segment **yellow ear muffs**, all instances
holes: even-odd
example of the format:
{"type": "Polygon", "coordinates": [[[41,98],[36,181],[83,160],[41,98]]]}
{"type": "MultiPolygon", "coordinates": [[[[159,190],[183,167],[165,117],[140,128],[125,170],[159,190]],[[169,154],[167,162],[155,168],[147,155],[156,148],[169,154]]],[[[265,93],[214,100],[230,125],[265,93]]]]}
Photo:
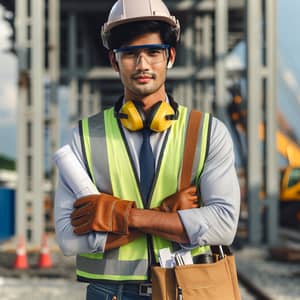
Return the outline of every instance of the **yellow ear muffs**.
{"type": "Polygon", "coordinates": [[[144,127],[148,127],[152,130],[156,132],[161,132],[169,128],[172,124],[178,117],[171,105],[164,101],[160,101],[155,104],[151,109],[148,114],[146,118],[142,109],[141,103],[134,101],[127,101],[122,107],[119,113],[116,114],[118,118],[121,122],[123,126],[131,131],[137,131],[143,129],[144,127]]]}
{"type": "Polygon", "coordinates": [[[118,113],[118,117],[124,127],[132,131],[136,131],[140,130],[144,128],[144,123],[143,114],[140,107],[139,103],[135,103],[132,101],[127,101],[122,107],[120,112],[118,113]]]}
{"type": "Polygon", "coordinates": [[[156,132],[160,132],[164,131],[170,127],[174,122],[177,118],[177,115],[171,105],[164,101],[158,101],[151,109],[151,111],[147,119],[148,119],[149,128],[154,131],[156,132]]]}

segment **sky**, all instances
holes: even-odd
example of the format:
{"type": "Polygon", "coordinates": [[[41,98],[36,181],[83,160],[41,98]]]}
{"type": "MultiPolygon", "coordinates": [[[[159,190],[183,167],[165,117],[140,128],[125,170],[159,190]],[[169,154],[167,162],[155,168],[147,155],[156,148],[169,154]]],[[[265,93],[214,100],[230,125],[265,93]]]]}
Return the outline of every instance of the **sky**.
{"type": "MultiPolygon", "coordinates": [[[[300,20],[299,16],[300,8],[300,0],[278,0],[278,63],[280,72],[278,83],[278,108],[283,111],[291,126],[300,134],[299,122],[300,108],[300,89],[298,85],[300,82],[300,60],[299,56],[300,50],[300,38],[298,38],[298,31],[300,27],[300,20]],[[285,77],[285,81],[280,79],[285,77]]],[[[17,81],[17,61],[14,55],[4,52],[9,47],[9,43],[7,39],[10,34],[10,26],[2,20],[4,11],[0,5],[0,142],[0,154],[4,154],[13,158],[16,156],[16,125],[17,103],[17,91],[16,87],[17,81]]],[[[66,114],[67,98],[67,93],[65,89],[60,92],[60,102],[63,107],[64,115],[66,114]]],[[[244,55],[244,49],[242,45],[237,47],[236,54],[243,59],[244,55]]],[[[232,59],[236,60],[236,56],[232,59]]],[[[62,124],[66,127],[66,123],[62,124]]]]}
{"type": "Polygon", "coordinates": [[[300,59],[299,55],[300,49],[300,40],[299,36],[300,20],[299,16],[300,8],[300,0],[279,0],[278,3],[278,66],[279,72],[278,79],[278,108],[284,113],[286,118],[289,122],[289,125],[294,129],[300,142],[300,128],[299,124],[300,108],[300,59]],[[280,79],[284,77],[285,81],[280,79]]]}
{"type": "Polygon", "coordinates": [[[10,26],[6,22],[2,21],[4,11],[0,5],[0,76],[0,154],[4,154],[10,157],[15,157],[16,149],[16,119],[17,97],[16,81],[17,79],[17,62],[15,56],[4,51],[9,48],[9,43],[8,38],[11,32],[10,26]]]}

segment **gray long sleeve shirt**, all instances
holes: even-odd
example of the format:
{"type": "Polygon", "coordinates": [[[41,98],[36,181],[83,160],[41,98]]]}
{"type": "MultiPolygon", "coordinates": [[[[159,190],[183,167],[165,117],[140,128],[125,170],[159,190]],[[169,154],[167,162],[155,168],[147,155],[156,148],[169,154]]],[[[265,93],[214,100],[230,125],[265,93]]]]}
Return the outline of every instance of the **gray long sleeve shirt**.
{"type": "MultiPolygon", "coordinates": [[[[224,124],[214,117],[212,121],[209,150],[200,181],[201,198],[203,202],[203,207],[193,209],[178,211],[179,215],[184,226],[190,241],[190,245],[181,245],[184,247],[192,247],[209,244],[214,245],[220,244],[225,245],[231,244],[236,232],[239,214],[240,202],[240,193],[239,186],[234,165],[234,153],[232,140],[228,131],[224,124]]],[[[57,242],[65,255],[73,255],[84,253],[103,252],[104,250],[107,237],[107,233],[99,233],[93,232],[82,236],[74,235],[71,223],[70,215],[73,210],[73,204],[76,199],[73,193],[61,176],[59,179],[55,200],[55,221],[57,242]]],[[[126,137],[135,167],[139,173],[139,169],[138,156],[142,142],[142,135],[138,132],[130,132],[124,128],[125,137],[126,137]]],[[[80,163],[84,166],[80,140],[78,128],[75,127],[70,145],[80,163]]],[[[162,145],[165,137],[165,133],[152,134],[150,142],[157,162],[162,145]]]]}

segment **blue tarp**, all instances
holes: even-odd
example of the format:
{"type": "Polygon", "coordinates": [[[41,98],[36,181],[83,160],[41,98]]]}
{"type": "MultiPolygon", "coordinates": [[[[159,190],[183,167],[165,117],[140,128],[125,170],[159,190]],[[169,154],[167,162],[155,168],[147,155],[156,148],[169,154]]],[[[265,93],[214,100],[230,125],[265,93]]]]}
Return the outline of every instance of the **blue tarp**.
{"type": "Polygon", "coordinates": [[[15,232],[15,190],[11,189],[4,188],[0,188],[0,241],[2,241],[9,238],[13,236],[15,232]]]}

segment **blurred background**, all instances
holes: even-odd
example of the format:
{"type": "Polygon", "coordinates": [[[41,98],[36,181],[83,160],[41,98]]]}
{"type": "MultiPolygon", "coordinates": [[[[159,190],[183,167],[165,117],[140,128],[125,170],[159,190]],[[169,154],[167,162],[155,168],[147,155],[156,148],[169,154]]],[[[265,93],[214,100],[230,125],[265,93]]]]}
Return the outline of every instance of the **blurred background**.
{"type": "MultiPolygon", "coordinates": [[[[236,165],[241,187],[241,211],[238,231],[233,246],[236,256],[243,299],[300,299],[300,61],[299,57],[300,0],[171,0],[165,2],[171,11],[181,21],[182,35],[174,68],[168,71],[167,89],[180,103],[199,110],[212,112],[229,127],[235,145],[236,165]]],[[[112,105],[123,91],[116,73],[110,68],[106,50],[101,45],[100,30],[114,1],[106,0],[0,0],[0,251],[0,299],[24,299],[63,299],[71,294],[74,299],[83,299],[84,289],[82,284],[75,283],[74,259],[62,257],[55,241],[53,218],[53,203],[57,174],[51,157],[56,150],[68,142],[70,132],[78,120],[112,105]]]]}

